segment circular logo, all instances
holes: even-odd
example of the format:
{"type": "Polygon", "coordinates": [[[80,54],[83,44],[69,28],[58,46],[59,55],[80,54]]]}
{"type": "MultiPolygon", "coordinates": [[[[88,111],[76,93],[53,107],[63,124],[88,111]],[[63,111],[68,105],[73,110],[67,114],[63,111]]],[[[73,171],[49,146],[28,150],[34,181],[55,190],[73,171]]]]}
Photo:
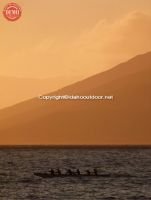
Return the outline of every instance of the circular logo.
{"type": "Polygon", "coordinates": [[[12,2],[12,3],[7,4],[4,8],[3,13],[3,14],[6,19],[10,21],[14,21],[18,20],[21,16],[22,12],[21,7],[17,4],[12,2]]]}

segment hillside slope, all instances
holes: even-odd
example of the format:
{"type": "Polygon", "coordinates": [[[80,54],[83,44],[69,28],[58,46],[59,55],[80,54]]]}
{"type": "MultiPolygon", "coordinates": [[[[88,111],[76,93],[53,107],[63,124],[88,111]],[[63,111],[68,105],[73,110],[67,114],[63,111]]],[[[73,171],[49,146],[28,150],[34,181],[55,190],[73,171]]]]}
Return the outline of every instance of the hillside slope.
{"type": "Polygon", "coordinates": [[[77,83],[57,91],[51,94],[65,94],[98,95],[114,95],[114,101],[44,101],[37,99],[33,99],[24,102],[17,105],[0,111],[0,124],[1,144],[151,144],[151,122],[150,124],[151,114],[151,53],[147,53],[136,57],[105,72],[99,74],[77,83]]]}

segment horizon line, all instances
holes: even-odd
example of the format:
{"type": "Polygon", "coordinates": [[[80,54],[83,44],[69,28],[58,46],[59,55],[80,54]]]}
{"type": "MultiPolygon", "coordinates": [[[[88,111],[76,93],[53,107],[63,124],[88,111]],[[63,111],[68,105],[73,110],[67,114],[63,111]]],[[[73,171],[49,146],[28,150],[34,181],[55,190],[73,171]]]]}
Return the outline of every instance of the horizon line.
{"type": "Polygon", "coordinates": [[[84,148],[82,149],[91,148],[101,148],[99,149],[104,148],[151,148],[151,144],[107,144],[103,145],[99,144],[0,144],[0,149],[7,148],[36,148],[34,149],[39,148],[59,148],[57,149],[66,148],[70,148],[68,149],[77,148],[84,148]]]}

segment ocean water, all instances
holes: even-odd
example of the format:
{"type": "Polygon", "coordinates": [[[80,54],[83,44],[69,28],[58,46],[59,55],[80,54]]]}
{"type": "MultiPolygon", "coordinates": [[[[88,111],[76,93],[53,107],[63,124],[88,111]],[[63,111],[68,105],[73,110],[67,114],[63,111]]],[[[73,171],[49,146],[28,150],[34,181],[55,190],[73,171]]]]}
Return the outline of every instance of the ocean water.
{"type": "Polygon", "coordinates": [[[27,148],[24,147],[20,148],[10,147],[8,148],[0,148],[0,200],[76,200],[110,200],[114,199],[123,200],[147,200],[151,199],[151,148],[106,148],[77,148],[79,147],[71,148],[55,148],[43,147],[35,148],[31,147],[27,148]],[[52,168],[60,168],[63,172],[68,169],[76,170],[74,169],[79,168],[83,174],[86,169],[94,170],[92,169],[97,167],[99,174],[102,174],[102,176],[96,177],[69,177],[61,178],[57,177],[48,179],[41,178],[34,175],[34,172],[48,172],[52,168]],[[104,174],[108,174],[108,176],[103,176],[104,174]]]}

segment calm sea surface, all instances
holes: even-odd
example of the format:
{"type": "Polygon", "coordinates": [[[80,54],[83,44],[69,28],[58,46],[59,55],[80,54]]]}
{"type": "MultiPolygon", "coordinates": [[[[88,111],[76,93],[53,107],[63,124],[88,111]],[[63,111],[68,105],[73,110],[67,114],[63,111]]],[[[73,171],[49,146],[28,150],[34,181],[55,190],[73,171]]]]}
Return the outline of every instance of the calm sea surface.
{"type": "Polygon", "coordinates": [[[125,200],[147,200],[151,199],[151,148],[83,148],[41,148],[43,147],[35,148],[24,148],[26,147],[19,148],[15,148],[0,148],[0,200],[56,200],[110,200],[114,199],[125,200]],[[87,169],[93,170],[93,168],[97,168],[102,177],[70,177],[62,178],[54,177],[56,178],[45,179],[35,176],[33,172],[48,172],[52,168],[60,168],[64,173],[66,169],[70,169],[74,170],[78,167],[83,173],[87,169]],[[103,174],[108,174],[108,176],[104,178],[103,174]]]}

